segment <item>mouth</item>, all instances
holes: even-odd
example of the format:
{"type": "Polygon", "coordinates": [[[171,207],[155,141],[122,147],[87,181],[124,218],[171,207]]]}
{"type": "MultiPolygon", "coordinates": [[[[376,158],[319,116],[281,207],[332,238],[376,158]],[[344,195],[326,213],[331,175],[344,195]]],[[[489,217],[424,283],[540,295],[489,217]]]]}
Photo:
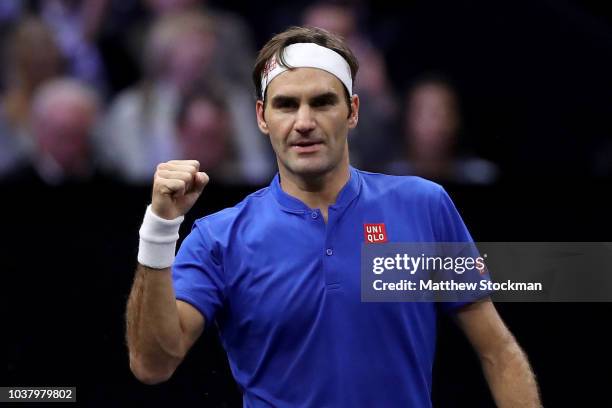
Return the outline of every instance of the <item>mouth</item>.
{"type": "Polygon", "coordinates": [[[323,145],[323,141],[311,140],[300,140],[289,145],[291,149],[299,154],[313,153],[318,151],[321,147],[323,145]]]}

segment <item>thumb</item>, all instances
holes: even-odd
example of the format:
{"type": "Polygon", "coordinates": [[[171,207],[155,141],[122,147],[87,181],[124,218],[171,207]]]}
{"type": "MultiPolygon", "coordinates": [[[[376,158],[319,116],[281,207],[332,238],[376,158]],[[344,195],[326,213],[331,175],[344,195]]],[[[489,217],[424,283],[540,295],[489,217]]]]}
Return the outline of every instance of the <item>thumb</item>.
{"type": "Polygon", "coordinates": [[[204,172],[198,172],[195,177],[195,181],[194,190],[199,194],[203,191],[204,187],[208,184],[209,180],[209,176],[204,172]]]}

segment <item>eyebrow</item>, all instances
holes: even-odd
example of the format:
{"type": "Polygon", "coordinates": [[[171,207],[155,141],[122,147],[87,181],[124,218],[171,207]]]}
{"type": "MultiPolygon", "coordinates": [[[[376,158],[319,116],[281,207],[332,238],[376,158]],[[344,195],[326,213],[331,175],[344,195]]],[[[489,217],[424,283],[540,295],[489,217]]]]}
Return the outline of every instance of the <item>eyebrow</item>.
{"type": "Polygon", "coordinates": [[[289,96],[281,95],[277,95],[272,98],[271,103],[272,106],[281,106],[285,105],[289,103],[297,103],[297,98],[289,96]]]}
{"type": "Polygon", "coordinates": [[[334,104],[338,102],[339,98],[337,94],[332,92],[327,92],[320,95],[318,95],[310,99],[310,104],[314,103],[321,104],[321,103],[328,104],[334,104]]]}
{"type": "MultiPolygon", "coordinates": [[[[337,94],[333,92],[325,92],[325,93],[317,95],[309,99],[309,104],[334,104],[338,102],[339,98],[337,94]]],[[[297,103],[299,98],[285,95],[277,95],[272,98],[271,102],[272,106],[281,106],[288,103],[297,103]]]]}

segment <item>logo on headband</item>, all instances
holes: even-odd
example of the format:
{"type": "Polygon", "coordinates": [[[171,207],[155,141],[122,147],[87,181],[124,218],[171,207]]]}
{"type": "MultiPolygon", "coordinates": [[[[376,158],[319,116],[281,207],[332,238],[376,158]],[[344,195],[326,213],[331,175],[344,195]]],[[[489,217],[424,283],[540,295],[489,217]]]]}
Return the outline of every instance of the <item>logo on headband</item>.
{"type": "Polygon", "coordinates": [[[275,54],[266,62],[263,72],[263,78],[264,76],[266,82],[268,81],[268,77],[269,73],[277,67],[277,63],[275,54]]]}

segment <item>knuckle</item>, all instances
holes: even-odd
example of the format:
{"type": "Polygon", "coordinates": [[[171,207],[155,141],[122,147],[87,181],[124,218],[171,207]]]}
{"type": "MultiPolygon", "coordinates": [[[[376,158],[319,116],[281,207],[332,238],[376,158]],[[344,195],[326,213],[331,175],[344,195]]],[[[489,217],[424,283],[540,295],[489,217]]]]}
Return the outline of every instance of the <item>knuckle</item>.
{"type": "Polygon", "coordinates": [[[184,171],[178,171],[175,173],[175,177],[177,180],[184,181],[188,179],[188,173],[184,171]]]}

